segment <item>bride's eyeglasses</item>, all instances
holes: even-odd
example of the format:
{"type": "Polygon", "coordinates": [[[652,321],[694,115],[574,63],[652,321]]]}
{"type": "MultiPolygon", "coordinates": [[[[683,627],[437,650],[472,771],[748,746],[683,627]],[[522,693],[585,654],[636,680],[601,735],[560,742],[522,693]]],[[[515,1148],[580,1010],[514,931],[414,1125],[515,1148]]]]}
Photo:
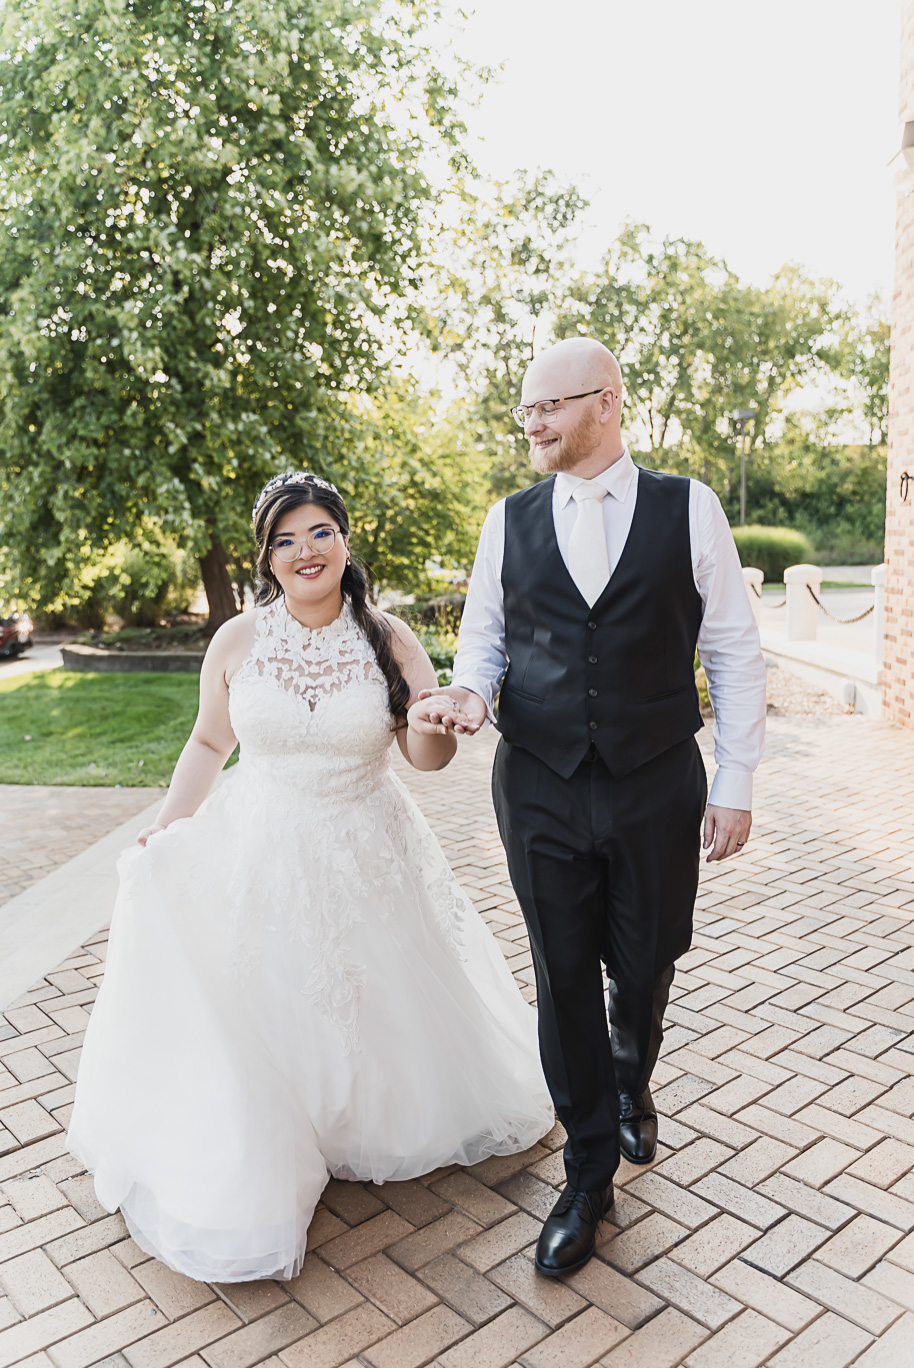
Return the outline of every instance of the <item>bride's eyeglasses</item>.
{"type": "Polygon", "coordinates": [[[283,562],[292,562],[309,552],[313,554],[327,554],[333,547],[338,533],[332,528],[318,528],[301,540],[290,537],[279,537],[270,543],[270,552],[283,562]]]}

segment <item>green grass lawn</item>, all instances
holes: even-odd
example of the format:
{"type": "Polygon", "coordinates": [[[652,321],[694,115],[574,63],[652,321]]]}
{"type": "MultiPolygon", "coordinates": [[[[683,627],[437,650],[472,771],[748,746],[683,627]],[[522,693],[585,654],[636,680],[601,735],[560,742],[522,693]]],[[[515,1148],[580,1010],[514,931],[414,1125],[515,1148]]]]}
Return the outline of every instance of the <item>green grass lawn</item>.
{"type": "MultiPolygon", "coordinates": [[[[822,590],[831,589],[847,590],[866,589],[873,589],[872,583],[828,580],[823,580],[820,586],[822,590]]],[[[785,587],[783,581],[765,581],[763,589],[773,591],[784,591],[785,587]]]]}
{"type": "Polygon", "coordinates": [[[177,758],[189,734],[196,715],[199,680],[195,674],[92,674],[59,669],[0,680],[0,783],[103,786],[166,786],[177,758]]]}

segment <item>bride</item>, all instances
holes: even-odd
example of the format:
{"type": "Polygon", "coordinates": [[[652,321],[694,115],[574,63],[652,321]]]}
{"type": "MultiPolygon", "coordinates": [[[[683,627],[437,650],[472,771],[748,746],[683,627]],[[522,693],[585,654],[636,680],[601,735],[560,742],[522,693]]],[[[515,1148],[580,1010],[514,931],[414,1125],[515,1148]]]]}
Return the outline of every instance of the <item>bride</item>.
{"type": "Polygon", "coordinates": [[[350,557],[348,513],[335,487],[311,474],[293,471],[269,481],[254,506],[259,607],[218,629],[202,666],[199,716],[178,762],[158,821],[120,861],[121,888],[112,922],[107,973],[86,1034],[68,1143],[94,1176],[98,1198],[110,1212],[120,1207],[136,1244],[184,1275],[211,1283],[294,1277],[302,1267],[310,1219],[329,1176],[385,1182],[529,1148],[553,1123],[538,1057],[534,1011],[521,998],[494,939],[460,890],[428,825],[389,765],[391,739],[418,770],[443,768],[453,756],[457,739],[427,719],[441,699],[414,700],[437,681],[427,655],[407,625],[370,607],[364,573],[350,557]],[[241,762],[203,803],[238,741],[241,762]]]}

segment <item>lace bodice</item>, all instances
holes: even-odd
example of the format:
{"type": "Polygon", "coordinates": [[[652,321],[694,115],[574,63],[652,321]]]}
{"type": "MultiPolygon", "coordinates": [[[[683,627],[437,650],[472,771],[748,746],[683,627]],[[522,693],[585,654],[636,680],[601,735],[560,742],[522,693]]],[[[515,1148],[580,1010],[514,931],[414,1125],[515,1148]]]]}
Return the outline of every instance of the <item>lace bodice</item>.
{"type": "MultiPolygon", "coordinates": [[[[389,763],[393,732],[386,681],[371,648],[347,607],[328,627],[310,630],[295,622],[281,600],[258,610],[253,647],[229,683],[229,715],[241,748],[240,761],[200,811],[205,820],[195,844],[201,881],[208,858],[206,832],[226,834],[220,870],[228,892],[222,912],[233,971],[245,981],[279,936],[306,947],[308,969],[297,988],[334,1026],[346,1052],[360,1049],[360,1006],[367,977],[366,924],[391,923],[404,916],[422,916],[425,928],[456,960],[461,957],[462,926],[469,907],[443,858],[436,839],[389,763]]],[[[150,856],[167,860],[167,844],[185,825],[180,820],[149,844],[150,856]]],[[[154,859],[139,859],[129,866],[136,878],[152,877],[154,859]]]]}
{"type": "Polygon", "coordinates": [[[258,610],[253,648],[231,680],[229,705],[232,724],[240,743],[242,765],[276,773],[285,784],[293,771],[299,785],[312,777],[323,801],[364,791],[382,778],[388,763],[388,750],[393,736],[386,681],[369,644],[346,604],[340,616],[326,628],[309,629],[296,622],[281,599],[258,610]]]}

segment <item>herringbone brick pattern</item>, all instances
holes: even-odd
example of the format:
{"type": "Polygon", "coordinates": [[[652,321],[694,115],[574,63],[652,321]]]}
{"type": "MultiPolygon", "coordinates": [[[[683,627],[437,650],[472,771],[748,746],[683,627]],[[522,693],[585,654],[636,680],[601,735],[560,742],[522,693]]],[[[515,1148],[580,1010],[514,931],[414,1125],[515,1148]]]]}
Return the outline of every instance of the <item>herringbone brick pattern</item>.
{"type": "MultiPolygon", "coordinates": [[[[649,1171],[622,1165],[615,1208],[602,1229],[598,1259],[560,1283],[543,1280],[532,1269],[532,1244],[562,1181],[560,1128],[524,1155],[429,1174],[420,1182],[384,1185],[330,1183],[312,1226],[306,1268],[294,1282],[208,1287],[175,1275],[137,1250],[120,1219],[98,1208],[90,1180],[65,1153],[64,1133],[83,1028],[103,967],[104,935],[99,935],[9,1010],[0,1038],[0,1367],[83,1368],[102,1362],[124,1368],[355,1368],[588,1368],[761,1368],[911,1368],[914,1352],[914,737],[887,725],[852,717],[773,718],[751,841],[740,860],[704,869],[693,949],[680,965],[654,1090],[661,1114],[661,1148],[649,1171]]],[[[407,776],[459,874],[492,926],[527,997],[533,996],[530,960],[487,798],[491,737],[463,743],[458,761],[444,774],[407,776]]]]}

